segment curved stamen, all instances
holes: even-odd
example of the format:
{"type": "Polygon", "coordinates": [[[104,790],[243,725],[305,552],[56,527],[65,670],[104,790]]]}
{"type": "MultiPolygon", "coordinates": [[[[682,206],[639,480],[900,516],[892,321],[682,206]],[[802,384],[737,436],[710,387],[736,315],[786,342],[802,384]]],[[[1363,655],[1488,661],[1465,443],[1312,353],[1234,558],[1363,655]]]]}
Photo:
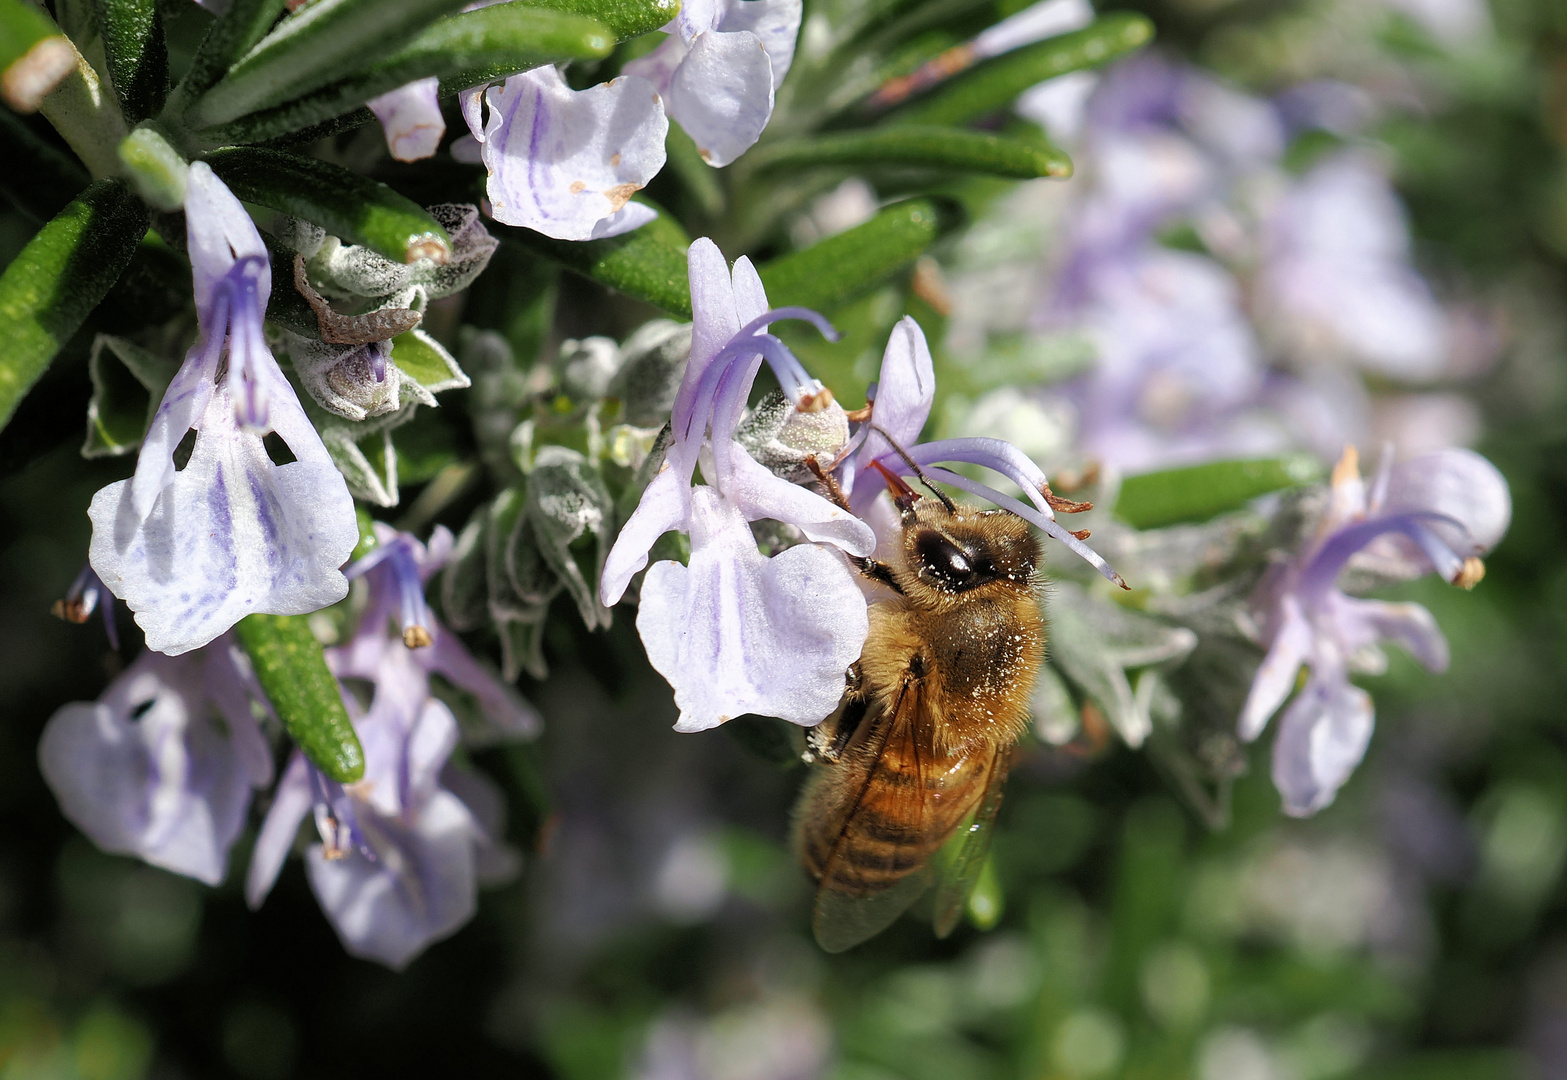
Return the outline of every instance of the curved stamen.
{"type": "MultiPolygon", "coordinates": [[[[772,335],[759,335],[758,331],[776,321],[795,319],[811,322],[830,341],[838,341],[838,333],[822,315],[808,308],[790,306],[768,310],[742,327],[708,362],[695,383],[682,382],[672,413],[672,430],[680,440],[690,437],[696,417],[709,414],[706,405],[728,365],[741,355],[753,355],[762,348],[757,343],[762,340],[778,341],[772,335]]],[[[819,385],[805,370],[802,364],[778,342],[783,355],[770,358],[769,362],[787,393],[791,387],[819,385]]]]}
{"type": "Polygon", "coordinates": [[[432,638],[428,628],[431,624],[418,565],[410,539],[400,536],[381,545],[348,567],[343,574],[350,579],[362,576],[375,569],[384,567],[383,573],[390,575],[399,595],[402,638],[408,648],[417,648],[431,645],[432,638]]]}
{"type": "MultiPolygon", "coordinates": [[[[919,465],[931,465],[941,462],[961,462],[978,465],[1002,474],[1012,480],[1028,495],[1030,500],[1045,518],[1054,520],[1055,515],[1043,493],[1047,480],[1043,471],[1016,446],[1003,440],[983,437],[971,437],[935,441],[908,448],[909,455],[919,465]]],[[[880,455],[876,458],[886,466],[889,458],[897,458],[897,453],[880,455]]]]}
{"type": "Polygon", "coordinates": [[[308,764],[313,797],[313,817],[323,845],[323,853],[328,860],[342,859],[356,849],[372,862],[376,861],[374,853],[360,829],[350,798],[339,783],[327,777],[314,764],[308,764]]]}
{"type": "Polygon", "coordinates": [[[1024,519],[1066,546],[1109,580],[1123,589],[1130,590],[1129,586],[1118,572],[1113,569],[1104,558],[1052,517],[1048,518],[1037,509],[981,483],[939,466],[928,466],[926,470],[929,476],[980,496],[1024,519]]]}
{"type": "Polygon", "coordinates": [[[1441,523],[1453,526],[1467,533],[1465,526],[1454,518],[1434,512],[1401,514],[1364,520],[1340,530],[1327,539],[1312,557],[1301,577],[1300,592],[1318,596],[1332,587],[1351,557],[1379,536],[1389,533],[1401,533],[1418,545],[1444,580],[1452,581],[1464,569],[1464,559],[1456,554],[1425,523],[1441,523]]]}

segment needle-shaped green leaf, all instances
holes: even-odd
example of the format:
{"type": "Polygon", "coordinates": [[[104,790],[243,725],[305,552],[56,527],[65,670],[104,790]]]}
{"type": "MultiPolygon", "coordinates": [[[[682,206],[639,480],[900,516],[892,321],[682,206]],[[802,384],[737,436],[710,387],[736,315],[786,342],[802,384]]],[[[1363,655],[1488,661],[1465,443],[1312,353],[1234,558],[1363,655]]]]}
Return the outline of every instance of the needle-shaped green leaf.
{"type": "Polygon", "coordinates": [[[0,351],[0,429],[8,422],[20,400],[45,369],[61,347],[108,292],[132,258],[148,225],[147,210],[122,182],[107,179],[93,184],[44,227],[0,275],[0,329],[6,343],[0,351]]]}
{"type": "Polygon", "coordinates": [[[772,260],[758,270],[773,306],[798,305],[825,311],[866,292],[911,264],[937,238],[942,226],[937,205],[929,199],[912,199],[885,207],[871,220],[807,248],[772,260]]]}
{"type": "Polygon", "coordinates": [[[1022,92],[1043,81],[1076,70],[1100,66],[1153,40],[1154,26],[1144,15],[1121,13],[1103,17],[1086,28],[1029,45],[981,63],[943,85],[929,95],[895,111],[888,119],[896,123],[960,125],[1010,105],[1022,92]]]}
{"type": "Polygon", "coordinates": [[[676,17],[682,9],[681,0],[518,0],[516,5],[556,10],[590,18],[609,28],[618,41],[622,41],[657,30],[676,17]]]}
{"type": "Polygon", "coordinates": [[[347,243],[361,244],[396,262],[412,262],[424,256],[443,264],[451,255],[450,236],[429,213],[388,186],[324,161],[259,147],[232,147],[211,154],[207,163],[238,198],[318,224],[347,243]]]}
{"type": "Polygon", "coordinates": [[[168,60],[161,20],[154,0],[95,0],[94,7],[102,34],[110,78],[126,119],[132,125],[153,115],[162,107],[169,88],[168,60]]]}
{"type": "Polygon", "coordinates": [[[337,682],[327,667],[322,647],[311,632],[306,617],[251,614],[236,624],[236,632],[251,661],[258,681],[287,732],[314,765],[333,780],[348,784],[364,777],[364,752],[343,704],[337,682]]]}
{"type": "Polygon", "coordinates": [[[1047,144],[1037,145],[995,134],[957,130],[947,126],[897,125],[881,128],[794,139],[757,150],[749,164],[758,169],[820,165],[842,165],[858,167],[891,166],[913,166],[981,173],[1011,178],[1066,177],[1072,175],[1072,160],[1062,151],[1047,144]]]}
{"type": "Polygon", "coordinates": [[[231,68],[226,76],[190,106],[185,118],[192,128],[200,129],[231,121],[245,114],[291,100],[332,83],[370,57],[380,56],[403,47],[438,17],[462,6],[462,0],[317,0],[285,20],[231,68]]]}
{"type": "Polygon", "coordinates": [[[236,61],[260,41],[285,11],[286,0],[233,0],[228,9],[216,19],[198,47],[186,74],[169,100],[167,112],[171,114],[181,112],[186,105],[219,81],[236,61]]]}
{"type": "Polygon", "coordinates": [[[521,245],[556,262],[578,274],[682,318],[691,318],[686,249],[690,242],[676,221],[662,212],[659,217],[647,225],[617,237],[582,242],[558,241],[523,228],[507,228],[505,234],[521,245]]]}
{"type": "Polygon", "coordinates": [[[308,95],[202,132],[203,141],[215,145],[268,140],[343,115],[373,98],[418,79],[439,77],[444,87],[454,91],[550,63],[607,56],[614,46],[614,37],[603,25],[583,16],[507,3],[439,19],[396,53],[308,95]]]}
{"type": "Polygon", "coordinates": [[[1250,500],[1266,493],[1313,482],[1322,476],[1322,465],[1316,458],[1303,454],[1280,458],[1223,461],[1130,476],[1123,481],[1114,511],[1117,517],[1136,528],[1155,528],[1185,522],[1205,520],[1242,506],[1250,500]]]}
{"type": "Polygon", "coordinates": [[[58,26],[38,7],[23,0],[0,0],[0,98],[19,113],[36,111],[41,101],[59,82],[76,69],[76,52],[58,26]]]}
{"type": "Polygon", "coordinates": [[[0,109],[0,160],[28,163],[27,167],[0,170],[0,190],[25,214],[37,223],[46,222],[62,210],[70,200],[88,186],[90,178],[78,160],[37,136],[9,109],[0,109]]]}

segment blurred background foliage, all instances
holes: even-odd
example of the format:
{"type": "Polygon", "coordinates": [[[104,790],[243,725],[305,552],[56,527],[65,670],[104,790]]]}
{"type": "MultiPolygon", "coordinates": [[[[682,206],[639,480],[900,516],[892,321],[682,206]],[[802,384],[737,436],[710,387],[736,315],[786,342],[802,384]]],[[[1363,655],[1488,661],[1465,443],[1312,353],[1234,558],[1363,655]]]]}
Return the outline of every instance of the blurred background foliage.
{"type": "MultiPolygon", "coordinates": [[[[591,634],[573,617],[552,618],[543,647],[551,678],[522,686],[547,719],[541,742],[474,755],[509,792],[512,836],[533,849],[521,880],[482,895],[479,917],[399,975],[345,956],[292,863],[263,911],[247,913],[236,880],[216,891],[94,848],[62,819],[34,764],[39,731],[59,701],[94,697],[120,665],[96,632],[47,615],[82,563],[89,495],[123,470],[77,456],[86,364],[56,363],[0,446],[0,986],[0,1078],[415,1076],[890,1080],[1163,1078],[1205,1080],[1489,1080],[1567,1077],[1567,741],[1567,395],[1563,300],[1567,292],[1567,9],[1557,0],[1491,0],[1495,34],[1472,48],[1444,48],[1408,13],[1358,0],[1172,0],[1138,5],[1157,24],[1160,46],[1261,95],[1328,74],[1374,81],[1410,107],[1388,109],[1369,133],[1387,147],[1412,221],[1418,266],[1442,289],[1478,297],[1507,330],[1500,363],[1466,386],[1486,418],[1480,446],[1512,484],[1515,523],[1472,595],[1427,580],[1399,590],[1433,609],[1454,647],[1451,671],[1431,678],[1400,653],[1372,688],[1379,722],[1367,764],[1330,808],[1309,821],[1282,818],[1261,747],[1235,785],[1227,827],[1206,829],[1148,758],[1112,740],[1026,746],[1015,766],[978,915],[996,925],[936,942],[917,918],[840,957],[822,955],[807,934],[808,887],[786,850],[787,817],[802,771],[758,751],[769,731],[745,718],[704,736],[676,736],[668,688],[648,667],[630,618],[591,634]]],[[[768,181],[765,149],[793,123],[816,127],[842,68],[798,63],[764,143],[729,171],[710,172],[672,145],[671,165],[646,194],[728,251],[778,255],[816,239],[806,205],[842,180],[841,170],[768,181]]],[[[519,356],[543,356],[568,337],[627,333],[656,312],[576,277],[555,276],[508,243],[458,309],[435,310],[426,325],[453,342],[457,323],[500,331],[519,356]]],[[[938,342],[943,322],[915,274],[833,312],[843,343],[798,342],[803,358],[849,402],[857,400],[892,322],[908,309],[938,342]]],[[[505,390],[477,381],[424,414],[399,462],[407,511],[421,528],[419,493],[472,446],[471,422],[505,390]]],[[[945,3],[925,25],[881,28],[891,69],[907,71],[1022,4],[945,3]]],[[[370,128],[320,148],[430,203],[476,187],[476,173],[387,163],[370,128]]],[[[983,222],[1011,183],[969,178],[935,191],[946,218],[983,222]]],[[[201,26],[188,0],[169,0],[166,13],[176,69],[201,26]]],[[[10,259],[39,224],[13,201],[0,212],[0,259],[10,259]]],[[[978,393],[987,376],[938,357],[947,394],[978,393]]],[[[439,502],[438,520],[460,527],[481,496],[460,490],[439,502]]],[[[939,261],[965,258],[956,232],[931,249],[939,261]]],[[[1310,134],[1289,153],[1311,160],[1310,134]]]]}

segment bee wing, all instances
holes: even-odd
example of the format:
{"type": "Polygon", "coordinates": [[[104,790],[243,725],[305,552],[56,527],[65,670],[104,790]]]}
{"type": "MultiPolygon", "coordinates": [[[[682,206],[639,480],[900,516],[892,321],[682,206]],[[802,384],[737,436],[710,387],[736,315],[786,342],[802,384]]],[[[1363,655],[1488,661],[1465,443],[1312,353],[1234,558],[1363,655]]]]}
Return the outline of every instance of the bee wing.
{"type": "Polygon", "coordinates": [[[928,865],[930,824],[933,817],[917,736],[920,693],[912,684],[904,687],[890,713],[877,717],[859,781],[859,793],[848,810],[823,870],[813,912],[813,931],[820,946],[829,953],[842,952],[882,932],[925,892],[934,877],[928,865]],[[869,884],[852,892],[833,887],[834,880],[862,879],[869,883],[896,875],[914,865],[883,888],[869,884]],[[867,797],[879,769],[889,768],[892,762],[899,762],[897,782],[876,785],[873,807],[867,797]]]}
{"type": "Polygon", "coordinates": [[[1010,748],[998,750],[993,756],[984,791],[971,821],[961,837],[961,846],[952,864],[942,875],[935,897],[933,925],[937,938],[946,938],[957,925],[989,851],[1009,764],[1010,748]]]}

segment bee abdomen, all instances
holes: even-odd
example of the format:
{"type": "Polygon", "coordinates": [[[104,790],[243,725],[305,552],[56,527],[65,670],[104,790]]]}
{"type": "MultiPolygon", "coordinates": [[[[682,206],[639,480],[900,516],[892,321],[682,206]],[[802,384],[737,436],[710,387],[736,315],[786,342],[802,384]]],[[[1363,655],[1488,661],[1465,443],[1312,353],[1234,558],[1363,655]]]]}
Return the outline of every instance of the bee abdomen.
{"type": "MultiPolygon", "coordinates": [[[[973,807],[984,773],[978,761],[926,761],[923,768],[884,756],[876,765],[868,783],[853,785],[859,802],[854,806],[840,807],[837,813],[816,813],[802,819],[801,852],[808,871],[826,888],[855,897],[881,892],[921,868],[950,837],[973,807]]],[[[827,776],[813,794],[819,798],[827,795],[827,776]]]]}

